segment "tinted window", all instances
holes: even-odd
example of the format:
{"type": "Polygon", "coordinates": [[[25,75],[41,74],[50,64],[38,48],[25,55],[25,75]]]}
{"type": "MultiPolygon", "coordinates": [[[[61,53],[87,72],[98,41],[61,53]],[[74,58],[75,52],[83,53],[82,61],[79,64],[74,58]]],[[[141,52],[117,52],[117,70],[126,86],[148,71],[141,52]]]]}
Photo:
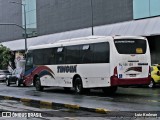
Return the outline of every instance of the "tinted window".
{"type": "Polygon", "coordinates": [[[76,64],[80,63],[80,46],[69,46],[64,48],[66,48],[65,62],[67,64],[76,64]]]}
{"type": "Polygon", "coordinates": [[[26,62],[25,66],[25,70],[27,70],[33,67],[33,56],[32,51],[29,51],[29,54],[28,52],[26,62]]]}
{"type": "Polygon", "coordinates": [[[79,62],[84,63],[93,63],[94,62],[93,57],[94,59],[94,48],[93,44],[89,45],[82,45],[80,49],[80,55],[81,61],[79,62]]]}
{"type": "Polygon", "coordinates": [[[42,51],[43,59],[42,57],[43,61],[43,65],[50,65],[53,59],[52,56],[53,58],[52,53],[53,55],[53,51],[50,47],[49,49],[45,49],[42,51]]]}
{"type": "Polygon", "coordinates": [[[56,53],[56,64],[64,64],[64,48],[57,48],[56,53]]]}
{"type": "Polygon", "coordinates": [[[94,44],[94,63],[109,63],[109,43],[97,43],[99,44],[94,44]]]}
{"type": "Polygon", "coordinates": [[[44,65],[61,64],[77,64],[94,63],[109,63],[109,43],[105,43],[107,42],[103,43],[97,43],[82,45],[78,45],[62,47],[57,48],[39,49],[33,51],[34,57],[33,62],[34,60],[34,65],[44,65]]]}
{"type": "Polygon", "coordinates": [[[147,44],[146,46],[146,41],[141,39],[118,39],[114,40],[115,45],[117,50],[119,54],[145,54],[146,52],[146,48],[147,44]]]}
{"type": "Polygon", "coordinates": [[[40,49],[34,50],[34,64],[37,65],[46,65],[55,64],[55,52],[56,48],[48,48],[46,49],[40,49]]]}
{"type": "Polygon", "coordinates": [[[57,50],[56,52],[57,48],[52,48],[52,50],[48,59],[50,59],[49,62],[49,66],[51,64],[55,64],[56,62],[56,54],[57,50]]]}
{"type": "Polygon", "coordinates": [[[34,64],[37,65],[43,65],[43,54],[44,56],[43,50],[41,50],[37,49],[39,50],[34,50],[34,64]]]}

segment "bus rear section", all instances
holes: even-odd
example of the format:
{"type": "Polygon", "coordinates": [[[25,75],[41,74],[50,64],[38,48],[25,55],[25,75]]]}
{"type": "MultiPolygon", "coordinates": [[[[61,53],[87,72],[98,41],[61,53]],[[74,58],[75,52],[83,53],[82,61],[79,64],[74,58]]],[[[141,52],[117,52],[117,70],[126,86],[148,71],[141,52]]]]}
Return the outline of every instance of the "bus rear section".
{"type": "Polygon", "coordinates": [[[114,62],[115,64],[113,70],[113,74],[111,77],[111,86],[124,86],[143,85],[147,85],[149,84],[151,79],[150,70],[150,54],[149,47],[148,43],[146,39],[142,37],[138,38],[115,38],[114,40],[115,50],[115,54],[116,54],[114,62]]]}

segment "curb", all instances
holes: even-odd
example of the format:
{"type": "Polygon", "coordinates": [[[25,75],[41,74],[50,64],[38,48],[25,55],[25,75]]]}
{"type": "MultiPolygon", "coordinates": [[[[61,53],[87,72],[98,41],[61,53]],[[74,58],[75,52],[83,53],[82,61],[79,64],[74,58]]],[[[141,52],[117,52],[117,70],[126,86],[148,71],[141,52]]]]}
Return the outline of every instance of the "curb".
{"type": "Polygon", "coordinates": [[[78,105],[74,104],[66,104],[62,103],[50,102],[38,100],[31,99],[25,98],[17,98],[19,97],[8,96],[0,95],[0,100],[13,100],[23,102],[24,104],[40,108],[54,109],[56,107],[62,107],[71,109],[82,110],[90,112],[101,113],[101,114],[105,114],[109,112],[110,112],[110,110],[101,108],[94,108],[82,107],[78,105]]]}

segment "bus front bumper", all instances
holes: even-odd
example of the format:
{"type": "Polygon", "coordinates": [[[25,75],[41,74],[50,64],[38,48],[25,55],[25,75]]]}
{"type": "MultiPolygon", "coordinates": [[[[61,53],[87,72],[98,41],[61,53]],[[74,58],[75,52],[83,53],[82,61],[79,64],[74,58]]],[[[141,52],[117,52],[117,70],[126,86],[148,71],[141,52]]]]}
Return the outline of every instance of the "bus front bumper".
{"type": "Polygon", "coordinates": [[[142,85],[149,85],[151,80],[151,76],[149,76],[146,78],[136,78],[124,79],[120,79],[116,76],[112,76],[111,79],[111,86],[127,86],[142,85]]]}

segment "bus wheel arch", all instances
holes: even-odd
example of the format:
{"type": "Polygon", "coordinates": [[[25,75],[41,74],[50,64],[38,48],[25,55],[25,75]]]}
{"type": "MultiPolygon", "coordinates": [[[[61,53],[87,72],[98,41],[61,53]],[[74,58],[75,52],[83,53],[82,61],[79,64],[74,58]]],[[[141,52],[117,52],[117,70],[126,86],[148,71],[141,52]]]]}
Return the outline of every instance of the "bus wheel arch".
{"type": "Polygon", "coordinates": [[[81,79],[80,75],[76,74],[73,78],[73,87],[76,94],[82,94],[84,90],[83,85],[82,79],[81,79]]]}
{"type": "Polygon", "coordinates": [[[72,81],[72,86],[74,87],[75,82],[76,78],[80,77],[78,78],[82,79],[81,78],[79,74],[75,74],[72,81]]]}
{"type": "Polygon", "coordinates": [[[37,91],[43,91],[44,87],[42,85],[41,87],[41,82],[39,77],[36,77],[35,82],[35,86],[37,91]]]}
{"type": "Polygon", "coordinates": [[[39,76],[37,75],[35,75],[33,79],[33,85],[35,88],[36,81],[39,76]]]}

